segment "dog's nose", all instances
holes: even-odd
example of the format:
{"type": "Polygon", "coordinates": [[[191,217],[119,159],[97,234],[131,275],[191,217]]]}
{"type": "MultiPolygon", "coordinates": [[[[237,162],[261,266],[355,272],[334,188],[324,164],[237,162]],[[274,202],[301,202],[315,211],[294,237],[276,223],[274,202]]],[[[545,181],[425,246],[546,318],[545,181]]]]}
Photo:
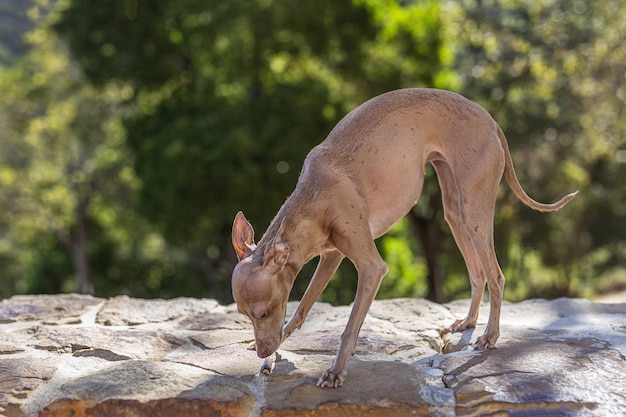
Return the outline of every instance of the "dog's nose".
{"type": "Polygon", "coordinates": [[[269,356],[273,353],[269,348],[265,346],[261,346],[257,343],[256,347],[257,355],[261,358],[265,358],[269,356]]]}

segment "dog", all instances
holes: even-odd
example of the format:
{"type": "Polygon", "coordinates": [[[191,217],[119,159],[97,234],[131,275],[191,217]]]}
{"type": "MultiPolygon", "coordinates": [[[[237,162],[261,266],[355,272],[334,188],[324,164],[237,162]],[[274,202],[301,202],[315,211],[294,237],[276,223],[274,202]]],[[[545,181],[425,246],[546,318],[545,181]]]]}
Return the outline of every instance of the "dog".
{"type": "Polygon", "coordinates": [[[490,313],[485,332],[474,344],[477,349],[493,348],[499,336],[499,321],[505,279],[496,257],[493,239],[493,220],[497,193],[503,174],[516,196],[526,205],[536,210],[548,212],[559,210],[577,194],[572,192],[554,204],[542,204],[530,198],[522,188],[515,173],[504,132],[485,109],[461,95],[444,90],[415,88],[391,91],[370,99],[346,115],[333,129],[322,143],[312,149],[306,158],[295,189],[278,212],[259,242],[255,245],[253,228],[240,211],[233,222],[232,242],[239,261],[232,272],[232,292],[239,311],[253,322],[256,352],[261,359],[272,355],[283,341],[302,326],[308,313],[345,257],[353,263],[358,273],[358,283],[353,307],[332,366],[322,374],[317,383],[321,387],[341,387],[346,378],[350,358],[354,353],[358,335],[370,306],[388,269],[373,240],[384,234],[416,205],[422,189],[426,162],[433,165],[441,187],[445,219],[466,262],[472,289],[471,303],[467,317],[452,324],[451,331],[461,331],[476,326],[480,303],[487,283],[490,296],[490,313]],[[319,255],[321,259],[296,311],[285,325],[288,297],[298,273],[305,263],[319,255]]]}

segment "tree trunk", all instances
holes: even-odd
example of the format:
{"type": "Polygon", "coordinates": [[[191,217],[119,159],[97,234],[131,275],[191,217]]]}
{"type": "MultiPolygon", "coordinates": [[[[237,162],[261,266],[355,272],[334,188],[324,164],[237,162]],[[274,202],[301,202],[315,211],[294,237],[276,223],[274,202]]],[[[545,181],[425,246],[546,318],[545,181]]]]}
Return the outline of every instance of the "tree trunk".
{"type": "Polygon", "coordinates": [[[217,281],[217,277],[221,274],[216,273],[216,267],[206,254],[206,248],[202,247],[196,247],[192,248],[187,248],[187,254],[189,262],[191,265],[201,271],[205,281],[207,291],[210,297],[216,299],[221,302],[232,302],[225,291],[223,282],[217,281]]]}
{"type": "Polygon", "coordinates": [[[77,291],[82,294],[93,294],[94,290],[90,275],[88,257],[87,245],[88,241],[87,226],[87,210],[89,203],[89,198],[80,198],[76,208],[75,217],[76,221],[73,232],[70,237],[71,241],[71,250],[77,287],[77,291]]]}
{"type": "Polygon", "coordinates": [[[446,301],[443,286],[443,273],[439,257],[441,250],[441,244],[442,240],[441,231],[435,218],[423,218],[418,216],[414,211],[409,211],[409,222],[415,235],[419,240],[422,247],[428,270],[427,278],[428,286],[428,291],[426,298],[432,301],[440,303],[446,301]]]}

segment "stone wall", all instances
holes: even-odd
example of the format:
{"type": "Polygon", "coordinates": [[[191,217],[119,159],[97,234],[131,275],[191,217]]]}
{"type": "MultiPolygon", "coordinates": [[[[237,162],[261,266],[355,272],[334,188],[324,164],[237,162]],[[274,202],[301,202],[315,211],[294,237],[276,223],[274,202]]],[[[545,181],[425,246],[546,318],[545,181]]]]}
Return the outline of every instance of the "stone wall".
{"type": "Polygon", "coordinates": [[[504,305],[499,348],[488,351],[474,351],[468,346],[483,331],[489,306],[483,306],[478,329],[459,334],[446,333],[446,327],[467,312],[467,300],[441,305],[418,299],[376,300],[365,322],[344,388],[319,390],[315,385],[318,376],[332,362],[350,307],[334,307],[320,303],[314,306],[306,325],[283,344],[271,375],[259,373],[263,361],[245,347],[253,339],[251,326],[233,305],[223,306],[214,301],[184,298],[171,300],[140,300],[123,296],[107,299],[76,295],[16,296],[0,302],[0,416],[264,416],[466,416],[482,415],[611,416],[626,415],[626,304],[597,304],[581,299],[534,300],[504,305]]]}

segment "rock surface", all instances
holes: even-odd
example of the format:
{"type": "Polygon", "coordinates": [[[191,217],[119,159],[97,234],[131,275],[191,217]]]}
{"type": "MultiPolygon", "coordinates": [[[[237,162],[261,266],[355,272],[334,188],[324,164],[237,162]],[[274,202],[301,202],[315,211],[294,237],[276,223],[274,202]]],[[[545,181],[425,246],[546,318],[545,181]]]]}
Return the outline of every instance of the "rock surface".
{"type": "Polygon", "coordinates": [[[315,386],[318,375],[332,363],[350,308],[316,304],[304,326],[282,345],[270,376],[259,373],[263,361],[245,347],[253,338],[250,322],[236,311],[235,305],[223,306],[214,301],[185,298],[170,300],[141,300],[120,296],[109,300],[77,295],[51,296],[16,296],[0,302],[0,415],[9,416],[324,416],[474,416],[479,415],[544,416],[626,416],[626,304],[599,304],[580,299],[535,300],[503,305],[501,335],[497,350],[473,351],[470,344],[483,332],[489,306],[483,306],[477,330],[452,335],[445,330],[455,319],[465,316],[468,300],[440,305],[416,298],[375,301],[365,322],[344,388],[320,389],[315,386]]]}

